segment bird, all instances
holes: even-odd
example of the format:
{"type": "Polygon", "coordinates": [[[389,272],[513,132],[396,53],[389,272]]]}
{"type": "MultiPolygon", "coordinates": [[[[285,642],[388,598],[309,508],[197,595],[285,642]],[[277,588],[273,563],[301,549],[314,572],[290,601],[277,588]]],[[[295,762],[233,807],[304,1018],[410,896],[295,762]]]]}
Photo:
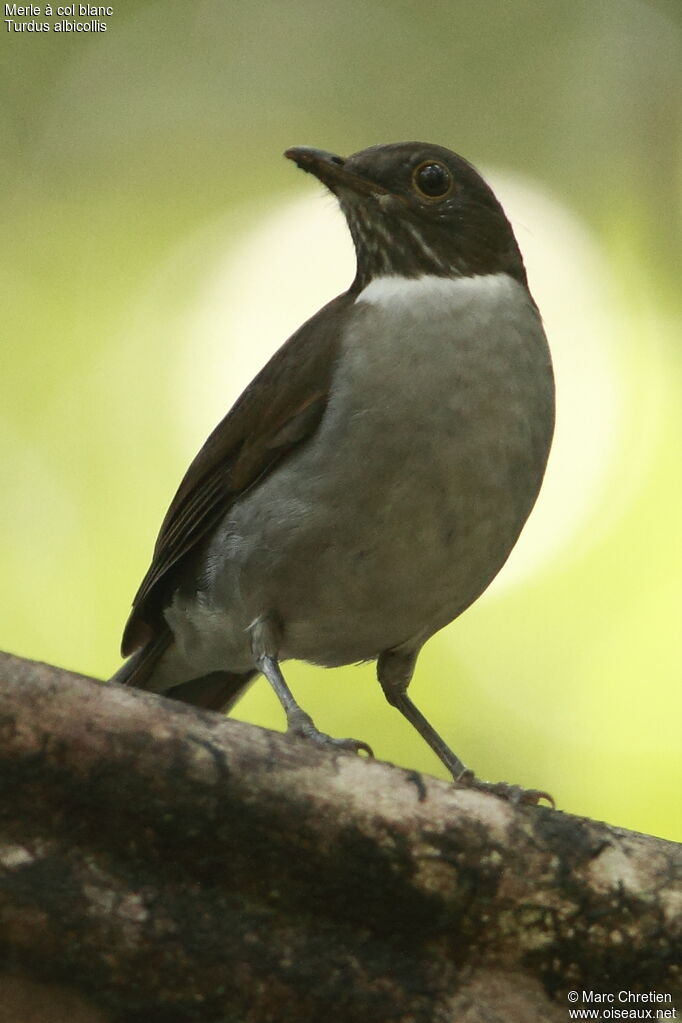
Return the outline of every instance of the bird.
{"type": "Polygon", "coordinates": [[[125,661],[112,680],[215,711],[229,711],[257,676],[264,675],[282,704],[289,733],[328,750],[373,754],[365,741],[326,735],[296,701],[281,668],[290,658],[329,668],[374,660],[384,696],[420,734],[456,781],[476,778],[407,695],[418,655],[427,640],[455,619],[483,593],[505,563],[539,494],[554,428],[554,380],[549,346],[513,230],[495,193],[471,163],[443,146],[418,141],[373,145],[347,157],[302,145],[283,154],[335,195],[352,236],[358,265],[350,287],[307,320],[270,359],[208,438],[184,476],[161,525],[150,566],[136,594],[121,644],[125,661]]]}

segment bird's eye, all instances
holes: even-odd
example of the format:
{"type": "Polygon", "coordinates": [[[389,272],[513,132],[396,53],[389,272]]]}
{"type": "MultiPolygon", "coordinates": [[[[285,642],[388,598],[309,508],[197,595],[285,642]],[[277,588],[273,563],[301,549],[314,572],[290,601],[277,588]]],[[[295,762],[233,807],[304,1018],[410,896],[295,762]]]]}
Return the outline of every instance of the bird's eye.
{"type": "Polygon", "coordinates": [[[448,194],[452,186],[452,177],[447,167],[439,162],[428,161],[421,164],[414,170],[412,177],[413,184],[418,193],[427,198],[442,198],[448,194]]]}

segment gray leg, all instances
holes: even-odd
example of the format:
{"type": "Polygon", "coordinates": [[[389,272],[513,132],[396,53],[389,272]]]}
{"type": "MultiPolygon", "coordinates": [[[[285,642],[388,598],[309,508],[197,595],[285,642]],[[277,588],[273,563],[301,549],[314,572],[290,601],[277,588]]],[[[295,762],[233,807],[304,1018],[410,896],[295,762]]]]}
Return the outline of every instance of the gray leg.
{"type": "Polygon", "coordinates": [[[364,742],[352,739],[335,739],[317,729],[311,718],[297,703],[281,672],[277,654],[279,642],[278,630],[272,621],[266,618],[262,618],[254,622],[250,630],[252,647],[256,667],[268,679],[286,714],[288,732],[310,740],[320,747],[353,752],[365,751],[369,756],[373,756],[371,748],[364,742]]]}
{"type": "Polygon", "coordinates": [[[447,745],[407,695],[407,690],[412,676],[419,651],[418,647],[405,650],[401,648],[384,651],[380,656],[377,663],[377,675],[387,700],[393,706],[397,708],[419,733],[450,772],[455,780],[470,780],[474,776],[447,745]]]}
{"type": "Polygon", "coordinates": [[[458,782],[472,788],[501,797],[514,803],[537,804],[542,798],[554,806],[554,799],[545,791],[525,788],[504,782],[492,783],[479,780],[450,749],[407,695],[406,691],[412,676],[420,647],[408,647],[384,651],[378,659],[377,672],[380,683],[388,702],[397,708],[416,729],[458,782]]]}

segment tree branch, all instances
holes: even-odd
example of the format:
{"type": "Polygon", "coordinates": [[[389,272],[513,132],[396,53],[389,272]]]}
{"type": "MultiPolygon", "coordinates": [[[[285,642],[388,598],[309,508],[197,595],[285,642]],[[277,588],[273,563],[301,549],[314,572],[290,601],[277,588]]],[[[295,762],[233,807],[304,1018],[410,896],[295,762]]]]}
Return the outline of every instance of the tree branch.
{"type": "Polygon", "coordinates": [[[92,1021],[236,1021],[240,1023],[438,1021],[549,1023],[568,1020],[568,990],[608,993],[654,991],[671,1000],[647,1005],[655,1011],[682,1005],[682,846],[539,807],[513,806],[501,799],[345,753],[333,757],[309,744],[156,697],[4,654],[1,658],[0,911],[4,972],[0,986],[9,1020],[92,1021]],[[29,1016],[38,1004],[50,1006],[42,1015],[29,1016]]]}

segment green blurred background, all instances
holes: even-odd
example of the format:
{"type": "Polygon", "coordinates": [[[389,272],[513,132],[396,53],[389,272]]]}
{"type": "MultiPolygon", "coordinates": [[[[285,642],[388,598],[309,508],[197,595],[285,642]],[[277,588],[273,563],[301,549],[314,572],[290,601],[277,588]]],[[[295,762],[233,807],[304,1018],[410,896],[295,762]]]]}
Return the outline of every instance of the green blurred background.
{"type": "MultiPolygon", "coordinates": [[[[1,33],[0,158],[2,221],[2,499],[0,503],[1,647],[104,678],[118,666],[117,646],[132,595],[146,568],[160,520],[189,459],[259,365],[299,322],[349,283],[352,262],[343,228],[320,188],[280,157],[286,146],[305,143],[347,154],[374,143],[415,138],[436,141],[460,152],[488,173],[509,208],[555,353],[559,391],[558,432],[545,494],[500,582],[460,619],[427,644],[412,685],[414,698],[456,750],[480,775],[548,789],[563,809],[682,841],[680,570],[682,563],[681,242],[682,7],[678,0],[497,0],[415,3],[404,0],[328,2],[201,0],[118,1],[103,34],[1,33]]],[[[324,731],[363,738],[385,759],[442,775],[422,741],[384,701],[370,665],[327,671],[291,664],[287,674],[299,699],[324,731]]],[[[239,717],[280,729],[283,715],[261,679],[235,712],[239,717]]]]}

